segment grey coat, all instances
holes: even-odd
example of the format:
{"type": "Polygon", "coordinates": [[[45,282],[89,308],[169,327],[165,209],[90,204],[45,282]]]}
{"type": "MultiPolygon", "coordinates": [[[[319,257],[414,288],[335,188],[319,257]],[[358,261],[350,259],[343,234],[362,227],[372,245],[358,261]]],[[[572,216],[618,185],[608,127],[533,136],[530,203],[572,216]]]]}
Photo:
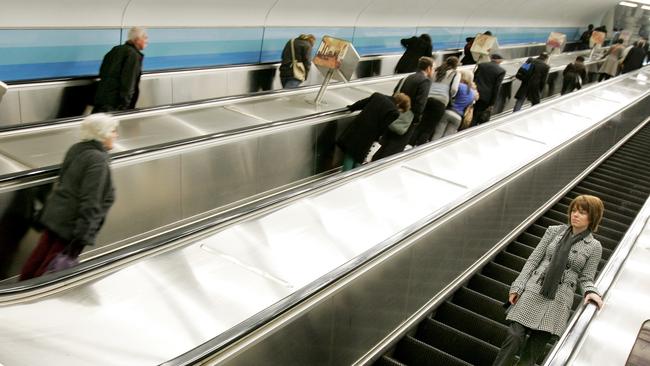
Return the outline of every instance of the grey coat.
{"type": "Polygon", "coordinates": [[[65,240],[74,241],[77,246],[94,244],[95,236],[102,225],[106,215],[114,200],[114,192],[109,165],[110,157],[103,147],[102,143],[93,140],[80,142],[74,145],[69,149],[61,166],[58,184],[47,201],[40,220],[43,225],[65,240]]]}
{"type": "Polygon", "coordinates": [[[564,272],[555,299],[549,300],[540,294],[543,276],[546,272],[550,263],[552,255],[556,252],[557,246],[567,225],[549,226],[538,245],[528,259],[521,272],[510,288],[510,293],[519,293],[519,299],[507,315],[507,320],[515,321],[529,328],[547,332],[560,336],[566,328],[577,285],[582,295],[588,292],[598,293],[594,283],[594,278],[601,258],[602,250],[601,244],[590,234],[571,247],[567,268],[564,272]]]}

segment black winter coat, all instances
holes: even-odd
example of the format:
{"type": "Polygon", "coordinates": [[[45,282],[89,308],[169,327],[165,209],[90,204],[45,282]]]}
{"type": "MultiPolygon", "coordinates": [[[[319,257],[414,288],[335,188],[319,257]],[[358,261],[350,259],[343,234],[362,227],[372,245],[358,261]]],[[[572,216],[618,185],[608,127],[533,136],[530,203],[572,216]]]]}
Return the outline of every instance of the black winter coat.
{"type": "Polygon", "coordinates": [[[387,130],[388,126],[399,117],[399,112],[392,98],[392,97],[378,93],[374,93],[369,97],[358,101],[349,107],[350,111],[363,110],[356,118],[346,129],[337,140],[337,145],[347,154],[351,155],[357,163],[361,163],[367,154],[373,142],[378,140],[387,130]]]}
{"type": "Polygon", "coordinates": [[[527,98],[532,101],[540,99],[542,92],[547,81],[548,75],[550,68],[545,62],[539,59],[535,59],[533,62],[533,69],[528,80],[522,83],[514,97],[518,99],[527,98]]]}
{"type": "MultiPolygon", "coordinates": [[[[294,39],[295,54],[296,62],[301,62],[304,64],[307,76],[311,67],[311,63],[310,59],[311,57],[312,45],[308,40],[298,38],[294,39]]],[[[279,69],[281,78],[292,78],[294,77],[292,65],[291,41],[288,41],[283,50],[281,64],[279,69]]]]}
{"type": "Polygon", "coordinates": [[[67,152],[61,167],[58,183],[46,203],[40,220],[43,225],[63,239],[70,241],[74,241],[79,245],[92,245],[109,209],[114,201],[114,192],[109,165],[110,157],[100,142],[92,140],[80,142],[72,146],[67,152]]]}
{"type": "Polygon", "coordinates": [[[646,52],[643,47],[632,47],[629,51],[623,63],[622,73],[627,73],[641,68],[644,60],[646,56],[646,52]]]}
{"type": "Polygon", "coordinates": [[[479,100],[486,103],[489,106],[493,106],[495,103],[505,75],[505,70],[495,62],[484,62],[477,66],[474,78],[479,95],[479,100]]]}
{"type": "Polygon", "coordinates": [[[126,42],[125,44],[113,47],[105,56],[100,67],[100,79],[95,97],[95,111],[108,111],[134,109],[139,95],[139,85],[142,72],[142,64],[144,56],[132,43],[126,42]]]}
{"type": "MultiPolygon", "coordinates": [[[[380,141],[382,146],[378,152],[374,155],[373,160],[377,160],[394,154],[403,151],[419,121],[427,101],[428,94],[432,80],[428,78],[424,72],[417,72],[406,77],[400,91],[408,96],[411,100],[411,110],[414,115],[413,122],[405,134],[399,135],[389,130],[386,133],[380,141]]],[[[394,92],[398,92],[399,83],[394,92]]]]}
{"type": "Polygon", "coordinates": [[[395,69],[395,73],[403,73],[416,72],[419,58],[425,56],[432,57],[432,44],[419,37],[414,37],[407,39],[401,39],[401,43],[406,49],[406,50],[398,62],[395,69]]]}

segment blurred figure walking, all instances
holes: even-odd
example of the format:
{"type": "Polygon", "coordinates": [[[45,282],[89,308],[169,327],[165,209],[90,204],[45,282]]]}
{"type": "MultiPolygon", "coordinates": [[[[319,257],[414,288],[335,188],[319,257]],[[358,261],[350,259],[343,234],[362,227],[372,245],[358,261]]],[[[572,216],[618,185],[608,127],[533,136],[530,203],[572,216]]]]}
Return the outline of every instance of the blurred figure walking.
{"type": "Polygon", "coordinates": [[[413,72],[417,71],[418,62],[421,57],[432,57],[432,51],[433,49],[431,37],[427,34],[423,34],[418,37],[413,36],[413,37],[406,39],[401,39],[401,45],[407,49],[401,57],[396,66],[395,71],[396,74],[413,72]]]}
{"type": "Polygon", "coordinates": [[[313,46],[315,42],[315,36],[311,34],[301,34],[300,36],[287,42],[282,53],[282,59],[280,67],[280,78],[283,88],[290,89],[299,87],[301,83],[307,79],[311,66],[311,54],[313,46]]]}

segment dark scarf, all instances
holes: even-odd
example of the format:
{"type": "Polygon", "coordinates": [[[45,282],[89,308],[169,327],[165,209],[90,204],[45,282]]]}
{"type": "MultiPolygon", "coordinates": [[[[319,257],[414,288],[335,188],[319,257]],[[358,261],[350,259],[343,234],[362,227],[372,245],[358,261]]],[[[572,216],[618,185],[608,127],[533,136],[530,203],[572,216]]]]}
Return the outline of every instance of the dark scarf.
{"type": "Polygon", "coordinates": [[[555,297],[561,278],[567,264],[569,255],[570,248],[575,244],[590,234],[590,230],[588,229],[576,235],[572,235],[572,228],[570,225],[565,231],[557,246],[556,250],[552,258],[543,281],[542,287],[540,292],[545,298],[553,300],[555,297]]]}

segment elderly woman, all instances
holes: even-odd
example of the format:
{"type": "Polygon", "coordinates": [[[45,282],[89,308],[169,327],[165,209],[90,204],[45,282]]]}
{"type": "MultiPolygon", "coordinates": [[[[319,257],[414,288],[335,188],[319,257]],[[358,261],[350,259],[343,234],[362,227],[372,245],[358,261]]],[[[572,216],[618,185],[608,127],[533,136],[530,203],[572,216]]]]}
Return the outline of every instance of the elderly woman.
{"type": "Polygon", "coordinates": [[[521,351],[521,358],[518,365],[534,365],[536,360],[544,352],[546,343],[552,338],[560,336],[566,328],[577,286],[579,286],[584,297],[584,303],[593,302],[598,308],[602,308],[602,300],[594,284],[594,278],[601,258],[602,248],[600,242],[593,238],[592,232],[596,231],[603,215],[604,207],[602,201],[595,196],[581,195],[573,200],[568,208],[569,225],[550,226],[537,246],[528,259],[517,279],[512,284],[509,292],[509,303],[513,305],[506,318],[510,323],[507,336],[493,365],[512,365],[517,354],[521,351]],[[527,333],[530,337],[526,343],[527,333]]]}
{"type": "Polygon", "coordinates": [[[112,149],[117,135],[117,120],[105,114],[93,114],[84,119],[81,125],[81,141],[70,147],[61,166],[58,183],[44,206],[40,221],[44,228],[38,244],[23,267],[20,276],[21,280],[37,277],[45,273],[51,261],[59,254],[65,251],[69,256],[76,258],[86,245],[92,245],[109,209],[114,201],[114,193],[109,165],[110,159],[108,151],[112,149]]]}

